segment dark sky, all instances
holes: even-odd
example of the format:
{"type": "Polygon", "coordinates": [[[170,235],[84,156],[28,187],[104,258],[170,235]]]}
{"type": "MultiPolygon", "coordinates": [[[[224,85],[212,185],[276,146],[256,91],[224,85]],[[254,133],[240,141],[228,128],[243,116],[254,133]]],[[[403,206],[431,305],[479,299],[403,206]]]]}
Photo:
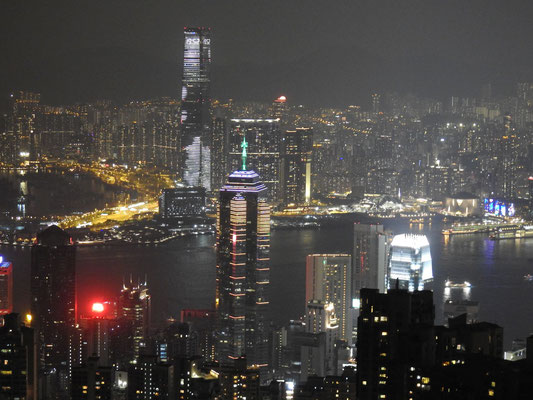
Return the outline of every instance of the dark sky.
{"type": "Polygon", "coordinates": [[[533,1],[449,0],[374,0],[358,1],[278,0],[262,1],[256,0],[126,1],[116,0],[80,2],[1,0],[0,8],[0,90],[2,94],[14,88],[41,90],[45,102],[54,104],[107,98],[119,101],[148,98],[163,95],[178,96],[179,90],[184,26],[208,26],[212,28],[213,74],[213,97],[267,101],[284,92],[293,102],[322,105],[360,104],[366,102],[371,91],[396,90],[441,98],[451,95],[477,95],[481,84],[491,82],[503,92],[512,93],[516,81],[533,79],[533,1]]]}

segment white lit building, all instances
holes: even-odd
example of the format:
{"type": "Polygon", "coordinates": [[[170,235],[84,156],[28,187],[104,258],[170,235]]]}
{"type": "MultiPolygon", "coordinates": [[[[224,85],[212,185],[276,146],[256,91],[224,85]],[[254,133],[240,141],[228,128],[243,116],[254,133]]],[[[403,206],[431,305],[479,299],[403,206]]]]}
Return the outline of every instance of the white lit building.
{"type": "Polygon", "coordinates": [[[409,291],[420,290],[424,290],[427,283],[433,281],[432,262],[429,243],[426,235],[416,234],[402,234],[394,236],[391,244],[391,248],[389,266],[389,277],[388,288],[395,288],[397,283],[400,289],[408,289],[409,291]]]}

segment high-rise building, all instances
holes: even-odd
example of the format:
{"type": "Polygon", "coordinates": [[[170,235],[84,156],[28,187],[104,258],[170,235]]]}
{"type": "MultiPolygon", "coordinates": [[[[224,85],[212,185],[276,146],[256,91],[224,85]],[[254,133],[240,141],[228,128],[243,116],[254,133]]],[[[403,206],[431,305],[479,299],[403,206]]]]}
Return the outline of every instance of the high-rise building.
{"type": "Polygon", "coordinates": [[[173,388],[175,383],[173,380],[173,366],[169,364],[158,363],[156,356],[142,355],[137,362],[129,365],[128,372],[128,399],[137,400],[141,400],[162,399],[167,400],[175,398],[173,388]]]}
{"type": "Polygon", "coordinates": [[[282,120],[285,119],[287,112],[287,100],[286,96],[282,95],[273,101],[272,106],[272,116],[273,118],[282,120]]]}
{"type": "Polygon", "coordinates": [[[204,187],[181,187],[179,188],[163,189],[159,199],[159,213],[162,218],[166,219],[171,218],[188,217],[205,216],[205,206],[206,192],[204,187]]]}
{"type": "Polygon", "coordinates": [[[280,156],[281,146],[281,136],[282,136],[278,119],[230,119],[229,140],[228,172],[238,170],[241,164],[241,144],[244,138],[247,142],[248,166],[260,175],[263,181],[268,188],[268,198],[271,203],[278,203],[281,201],[280,194],[281,160],[280,156]]]}
{"type": "Polygon", "coordinates": [[[118,305],[118,320],[123,319],[131,323],[132,330],[133,354],[136,360],[139,356],[141,347],[144,341],[148,336],[150,330],[151,310],[151,298],[146,281],[135,284],[130,279],[130,283],[124,283],[120,295],[118,305]]]}
{"type": "Polygon", "coordinates": [[[102,303],[94,303],[92,306],[91,315],[79,319],[80,328],[82,329],[83,341],[85,345],[83,361],[87,361],[89,357],[98,356],[98,366],[111,366],[110,341],[110,333],[114,322],[111,316],[106,312],[105,308],[106,304],[102,303]]]}
{"type": "Polygon", "coordinates": [[[218,117],[214,118],[211,141],[211,188],[218,188],[223,186],[226,176],[228,149],[227,120],[222,117],[218,117]]]}
{"type": "Polygon", "coordinates": [[[339,327],[339,338],[350,344],[352,340],[352,275],[352,265],[351,256],[347,254],[315,254],[307,256],[306,269],[306,305],[314,300],[321,301],[327,304],[333,304],[338,321],[339,327]]]}
{"type": "Polygon", "coordinates": [[[220,197],[217,222],[217,260],[216,283],[217,339],[217,358],[220,363],[225,364],[246,354],[248,364],[263,367],[268,364],[268,326],[266,315],[269,305],[268,293],[270,269],[270,207],[266,200],[266,188],[255,171],[246,170],[246,142],[243,146],[243,167],[229,175],[226,185],[220,189],[220,197]]]}
{"type": "Polygon", "coordinates": [[[247,361],[246,357],[240,357],[234,360],[234,365],[226,365],[219,368],[219,377],[221,398],[226,399],[241,399],[258,400],[261,398],[260,393],[260,376],[259,369],[255,367],[247,367],[247,361]]]}
{"type": "Polygon", "coordinates": [[[361,308],[358,320],[357,353],[357,367],[358,399],[410,399],[409,392],[420,378],[422,369],[433,364],[435,356],[434,307],[431,290],[411,293],[405,290],[389,290],[387,294],[379,293],[377,289],[361,289],[361,308]]]}
{"type": "Polygon", "coordinates": [[[76,321],[76,302],[75,279],[76,248],[69,234],[53,224],[38,234],[36,240],[31,250],[31,298],[33,319],[32,324],[37,331],[38,339],[38,356],[40,360],[40,374],[46,383],[43,395],[50,397],[57,396],[62,397],[61,393],[68,392],[71,369],[76,362],[77,352],[75,348],[74,337],[76,321]]]}
{"type": "Polygon", "coordinates": [[[211,56],[211,44],[210,29],[201,27],[185,27],[184,32],[184,59],[181,96],[182,102],[180,115],[181,131],[181,143],[183,155],[181,168],[183,181],[190,186],[201,186],[210,191],[210,154],[209,131],[211,122],[210,111],[210,78],[211,56]]]}
{"type": "Polygon", "coordinates": [[[327,303],[321,300],[312,300],[307,303],[305,320],[306,324],[306,331],[308,334],[309,343],[302,343],[301,350],[301,369],[300,380],[305,381],[309,376],[314,375],[323,376],[336,374],[336,348],[340,338],[339,323],[334,304],[329,302],[327,303]]]}
{"type": "Polygon", "coordinates": [[[371,288],[378,289],[381,293],[385,292],[386,284],[388,253],[388,236],[384,230],[383,225],[379,224],[374,224],[354,223],[354,230],[353,271],[353,294],[358,304],[359,293],[362,288],[371,288]]]}
{"type": "Polygon", "coordinates": [[[2,256],[0,256],[0,315],[5,314],[10,314],[13,310],[13,271],[12,262],[4,261],[2,256]]]}
{"type": "Polygon", "coordinates": [[[112,366],[102,366],[98,356],[94,355],[89,357],[86,363],[73,368],[72,374],[71,395],[71,400],[111,400],[113,384],[112,375],[112,366]]]}
{"type": "Polygon", "coordinates": [[[4,399],[27,399],[29,400],[38,399],[37,384],[37,361],[35,351],[35,338],[33,329],[20,323],[19,315],[15,313],[11,313],[3,316],[3,324],[0,328],[0,398],[4,399]]]}
{"type": "Polygon", "coordinates": [[[296,128],[296,130],[286,130],[282,144],[282,157],[281,180],[283,201],[286,205],[290,204],[301,205],[310,203],[311,199],[311,168],[313,144],[312,133],[312,128],[296,128]]]}
{"type": "Polygon", "coordinates": [[[423,290],[429,282],[433,281],[432,262],[429,243],[426,235],[416,234],[403,234],[394,236],[391,245],[389,268],[389,275],[388,288],[397,287],[401,289],[407,289],[410,291],[419,290],[423,290]]]}

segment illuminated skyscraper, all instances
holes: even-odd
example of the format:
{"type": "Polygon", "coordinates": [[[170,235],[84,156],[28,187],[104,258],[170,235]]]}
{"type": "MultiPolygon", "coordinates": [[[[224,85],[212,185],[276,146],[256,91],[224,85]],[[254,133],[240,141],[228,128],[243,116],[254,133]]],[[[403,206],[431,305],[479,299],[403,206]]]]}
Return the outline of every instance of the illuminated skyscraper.
{"type": "Polygon", "coordinates": [[[13,278],[12,263],[3,260],[3,256],[0,256],[0,315],[12,313],[13,309],[13,278]]]}
{"type": "Polygon", "coordinates": [[[294,204],[298,205],[309,204],[311,200],[311,166],[313,143],[311,128],[296,128],[296,130],[287,130],[285,133],[282,148],[282,173],[281,180],[283,200],[284,204],[294,204]]]}
{"type": "Polygon", "coordinates": [[[229,175],[226,185],[220,189],[220,198],[217,222],[217,261],[216,284],[217,338],[217,360],[225,365],[245,354],[250,365],[266,366],[268,362],[268,324],[265,319],[269,304],[268,292],[270,269],[270,207],[266,200],[266,188],[255,171],[246,170],[246,143],[243,142],[243,164],[241,168],[229,175]]]}
{"type": "Polygon", "coordinates": [[[389,269],[389,281],[388,285],[389,289],[396,287],[396,281],[398,281],[398,289],[407,289],[411,292],[417,290],[424,290],[426,284],[433,280],[432,265],[432,261],[429,242],[425,235],[417,234],[403,234],[394,236],[391,246],[389,269]]]}
{"type": "Polygon", "coordinates": [[[53,393],[68,392],[69,380],[75,356],[74,338],[76,319],[75,267],[76,259],[76,248],[69,234],[58,227],[53,225],[38,234],[37,239],[31,250],[31,286],[33,326],[37,330],[41,375],[47,383],[44,393],[50,399],[53,393]]]}
{"type": "Polygon", "coordinates": [[[279,119],[233,119],[230,121],[229,134],[229,158],[228,160],[230,172],[240,168],[241,160],[241,143],[245,137],[248,147],[248,165],[259,174],[269,189],[268,198],[272,203],[280,203],[280,189],[281,161],[280,155],[281,149],[281,131],[279,123],[279,119]]]}
{"type": "Polygon", "coordinates": [[[210,191],[210,154],[209,133],[211,120],[210,115],[210,80],[211,48],[210,29],[201,27],[191,28],[185,27],[184,32],[185,37],[184,46],[184,59],[181,97],[182,101],[180,116],[181,130],[181,142],[183,155],[182,160],[182,178],[185,183],[191,186],[202,186],[210,191]]]}
{"type": "Polygon", "coordinates": [[[327,304],[333,304],[338,320],[339,328],[339,338],[351,344],[352,332],[352,295],[351,291],[352,283],[352,276],[351,278],[352,267],[351,256],[346,254],[314,254],[307,256],[306,271],[306,304],[314,300],[321,301],[327,304]]]}

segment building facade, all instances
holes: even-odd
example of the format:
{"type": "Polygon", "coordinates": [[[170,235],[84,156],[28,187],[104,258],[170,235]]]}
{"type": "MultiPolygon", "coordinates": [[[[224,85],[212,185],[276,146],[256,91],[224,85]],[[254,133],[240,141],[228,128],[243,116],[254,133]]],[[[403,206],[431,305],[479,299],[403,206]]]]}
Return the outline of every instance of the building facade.
{"type": "Polygon", "coordinates": [[[216,283],[217,339],[216,347],[217,359],[221,364],[226,364],[246,354],[248,364],[263,367],[268,364],[268,326],[266,315],[269,305],[268,293],[270,270],[270,207],[266,200],[266,186],[261,182],[258,174],[253,171],[239,170],[232,173],[228,178],[227,184],[221,188],[217,222],[217,260],[216,283]]]}
{"type": "Polygon", "coordinates": [[[188,186],[201,186],[210,190],[210,151],[209,134],[211,122],[210,111],[210,79],[211,57],[211,37],[209,28],[197,27],[185,27],[184,32],[184,58],[181,97],[182,101],[180,113],[182,155],[182,179],[188,186]]]}
{"type": "Polygon", "coordinates": [[[63,397],[68,390],[72,366],[79,362],[77,358],[79,353],[74,342],[76,319],[76,302],[75,279],[76,248],[69,234],[58,227],[54,225],[37,234],[36,241],[31,250],[31,286],[33,325],[37,331],[38,339],[38,356],[40,360],[40,374],[46,388],[43,394],[49,397],[63,397]]]}
{"type": "Polygon", "coordinates": [[[347,254],[315,254],[307,256],[306,265],[306,304],[314,300],[323,301],[326,305],[330,303],[333,304],[339,327],[339,338],[351,344],[352,340],[352,282],[352,265],[351,256],[347,254]]]}
{"type": "Polygon", "coordinates": [[[407,289],[411,292],[417,290],[424,290],[427,284],[433,280],[432,261],[429,242],[425,235],[417,234],[403,234],[394,236],[391,245],[389,268],[389,277],[388,288],[394,288],[407,289]]]}
{"type": "Polygon", "coordinates": [[[311,200],[311,177],[312,171],[311,169],[313,145],[312,128],[296,128],[298,129],[285,131],[284,137],[282,143],[282,171],[281,181],[283,201],[285,205],[291,204],[298,205],[309,204],[311,200]]]}

